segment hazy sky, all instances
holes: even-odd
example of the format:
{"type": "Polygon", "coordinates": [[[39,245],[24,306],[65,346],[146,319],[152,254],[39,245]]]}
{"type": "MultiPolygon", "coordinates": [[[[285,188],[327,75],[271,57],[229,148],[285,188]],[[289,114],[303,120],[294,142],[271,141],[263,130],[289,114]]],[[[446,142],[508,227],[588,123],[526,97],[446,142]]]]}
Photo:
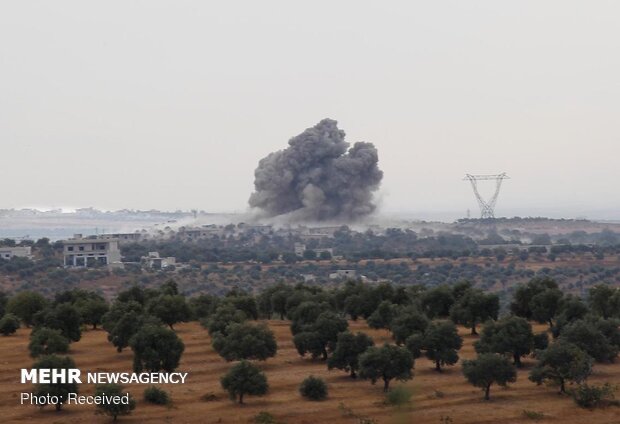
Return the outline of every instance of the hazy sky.
{"type": "Polygon", "coordinates": [[[327,116],[337,120],[350,142],[369,141],[376,144],[385,175],[380,196],[383,211],[436,212],[479,213],[464,173],[509,173],[497,206],[497,215],[538,214],[620,218],[620,24],[620,2],[614,1],[338,1],[295,2],[291,1],[20,1],[0,2],[0,208],[35,206],[161,209],[245,210],[258,160],[270,152],[285,147],[288,139],[327,116]]]}

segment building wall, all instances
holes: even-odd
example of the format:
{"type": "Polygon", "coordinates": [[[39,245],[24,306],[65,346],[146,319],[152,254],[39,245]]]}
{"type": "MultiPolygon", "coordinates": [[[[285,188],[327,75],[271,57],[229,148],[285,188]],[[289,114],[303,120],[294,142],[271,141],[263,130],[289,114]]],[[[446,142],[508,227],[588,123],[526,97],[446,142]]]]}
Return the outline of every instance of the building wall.
{"type": "Polygon", "coordinates": [[[65,241],[63,251],[64,260],[63,262],[66,267],[88,267],[97,265],[109,265],[113,263],[120,263],[121,257],[118,240],[96,238],[98,239],[69,240],[65,241]]]}
{"type": "Polygon", "coordinates": [[[14,247],[0,247],[0,258],[7,260],[13,257],[25,257],[27,258],[31,257],[31,247],[27,246],[28,247],[16,246],[14,247]]]}

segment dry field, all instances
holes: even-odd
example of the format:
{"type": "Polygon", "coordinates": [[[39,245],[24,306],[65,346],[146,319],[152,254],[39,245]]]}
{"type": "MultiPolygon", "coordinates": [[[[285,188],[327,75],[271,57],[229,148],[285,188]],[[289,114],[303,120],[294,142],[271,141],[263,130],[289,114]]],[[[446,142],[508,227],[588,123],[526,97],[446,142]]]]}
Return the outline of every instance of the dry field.
{"type": "MultiPolygon", "coordinates": [[[[610,424],[620,423],[620,408],[613,407],[591,411],[577,408],[569,397],[557,395],[555,388],[535,385],[527,380],[527,374],[534,361],[526,358],[524,369],[519,371],[517,382],[506,389],[493,386],[491,390],[492,401],[483,401],[481,391],[467,383],[461,373],[460,365],[449,367],[442,373],[435,372],[427,359],[416,360],[414,379],[405,383],[414,393],[411,405],[400,409],[385,405],[381,385],[372,386],[368,381],[353,380],[339,370],[327,371],[324,362],[300,358],[294,348],[287,322],[270,320],[269,324],[276,334],[279,347],[278,356],[259,365],[266,373],[270,386],[269,394],[262,397],[248,396],[243,407],[231,402],[220,386],[219,379],[230,366],[213,351],[207,332],[196,323],[178,324],[177,332],[187,346],[179,370],[189,372],[187,384],[163,386],[172,395],[173,403],[170,407],[147,405],[142,399],[143,385],[126,386],[138,402],[132,415],[118,418],[121,423],[250,423],[254,415],[266,410],[283,423],[360,423],[359,417],[371,418],[378,423],[432,423],[436,424],[497,423],[520,423],[524,422],[610,424]],[[329,386],[329,398],[321,403],[303,400],[298,393],[299,383],[310,374],[324,378],[329,386]],[[535,421],[524,416],[523,410],[542,412],[545,418],[535,421]],[[200,398],[209,393],[215,394],[217,400],[206,401],[200,398]]],[[[19,384],[19,368],[30,368],[32,361],[27,350],[29,330],[20,329],[16,336],[0,337],[0,423],[99,423],[112,422],[109,417],[94,415],[94,407],[71,405],[59,413],[49,406],[43,409],[19,404],[19,392],[30,390],[31,386],[19,384]]],[[[85,331],[81,341],[73,344],[70,353],[81,371],[131,371],[132,354],[129,349],[119,354],[107,341],[105,331],[85,331]]],[[[605,382],[620,383],[620,364],[597,364],[590,382],[605,382]]],[[[365,331],[379,343],[390,340],[387,332],[368,329],[364,322],[355,322],[350,324],[353,331],[365,331]]],[[[475,356],[472,345],[474,338],[461,328],[465,343],[460,355],[466,359],[475,356]]],[[[93,385],[84,384],[80,386],[81,394],[93,394],[93,385]]],[[[538,332],[545,327],[537,326],[538,332]]]]}

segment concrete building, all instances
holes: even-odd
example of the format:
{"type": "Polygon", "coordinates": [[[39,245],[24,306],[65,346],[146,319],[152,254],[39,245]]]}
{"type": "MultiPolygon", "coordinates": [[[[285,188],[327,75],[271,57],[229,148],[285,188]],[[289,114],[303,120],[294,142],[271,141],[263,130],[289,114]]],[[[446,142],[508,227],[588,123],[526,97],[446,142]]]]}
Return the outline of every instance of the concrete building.
{"type": "Polygon", "coordinates": [[[308,233],[311,234],[316,234],[323,235],[329,237],[333,237],[335,232],[339,231],[342,227],[340,226],[324,226],[322,227],[312,227],[308,228],[308,233]]]}
{"type": "Polygon", "coordinates": [[[127,233],[105,234],[98,237],[108,240],[113,239],[117,239],[119,242],[119,244],[124,244],[141,241],[142,237],[142,233],[127,233]]]}
{"type": "Polygon", "coordinates": [[[77,235],[72,239],[62,241],[63,247],[64,267],[81,267],[106,266],[110,267],[117,266],[122,266],[118,239],[109,239],[91,236],[83,239],[81,235],[77,235]]]}
{"type": "Polygon", "coordinates": [[[141,262],[145,267],[153,269],[164,269],[169,266],[176,266],[176,257],[160,257],[159,252],[149,252],[148,255],[141,258],[141,262]]]}
{"type": "Polygon", "coordinates": [[[357,275],[355,270],[353,270],[341,269],[329,274],[329,278],[333,280],[340,279],[355,279],[357,275]]]}
{"type": "Polygon", "coordinates": [[[306,245],[302,243],[295,243],[294,246],[294,251],[295,255],[299,257],[303,257],[303,254],[306,249],[306,245]]]}
{"type": "Polygon", "coordinates": [[[302,274],[305,284],[306,283],[312,282],[316,280],[316,276],[313,274],[302,274]]]}
{"type": "Polygon", "coordinates": [[[181,240],[188,241],[211,238],[215,236],[221,236],[223,233],[223,228],[213,225],[206,225],[201,227],[183,227],[179,228],[178,232],[178,236],[181,240]]]}
{"type": "Polygon", "coordinates": [[[322,253],[327,253],[329,254],[329,258],[332,258],[333,256],[333,248],[315,248],[317,249],[313,249],[318,259],[319,258],[320,258],[322,253]]]}
{"type": "MultiPolygon", "coordinates": [[[[301,243],[295,243],[294,246],[294,251],[295,255],[299,257],[303,257],[304,253],[307,249],[305,244],[301,243]]],[[[308,249],[314,251],[314,254],[315,252],[317,258],[320,258],[321,254],[325,252],[325,253],[329,253],[330,258],[333,257],[333,248],[317,248],[313,249],[308,249]]]]}
{"type": "Polygon", "coordinates": [[[11,247],[0,247],[0,258],[7,260],[9,260],[14,257],[20,257],[31,258],[31,247],[27,246],[21,247],[23,246],[15,246],[11,247]]]}

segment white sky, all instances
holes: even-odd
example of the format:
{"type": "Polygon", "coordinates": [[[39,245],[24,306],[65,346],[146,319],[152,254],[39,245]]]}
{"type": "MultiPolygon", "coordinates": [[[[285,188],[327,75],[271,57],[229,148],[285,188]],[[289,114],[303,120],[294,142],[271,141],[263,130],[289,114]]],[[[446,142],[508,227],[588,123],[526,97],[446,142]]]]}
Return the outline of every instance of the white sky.
{"type": "Polygon", "coordinates": [[[620,216],[620,198],[617,187],[620,176],[620,1],[359,1],[104,1],[17,1],[0,2],[0,208],[36,206],[161,209],[244,210],[253,187],[253,172],[260,157],[285,146],[288,139],[327,116],[339,121],[350,142],[369,141],[376,144],[385,175],[380,197],[384,212],[406,211],[418,214],[450,211],[479,213],[464,173],[507,173],[513,178],[504,184],[497,208],[498,215],[620,216]]]}

